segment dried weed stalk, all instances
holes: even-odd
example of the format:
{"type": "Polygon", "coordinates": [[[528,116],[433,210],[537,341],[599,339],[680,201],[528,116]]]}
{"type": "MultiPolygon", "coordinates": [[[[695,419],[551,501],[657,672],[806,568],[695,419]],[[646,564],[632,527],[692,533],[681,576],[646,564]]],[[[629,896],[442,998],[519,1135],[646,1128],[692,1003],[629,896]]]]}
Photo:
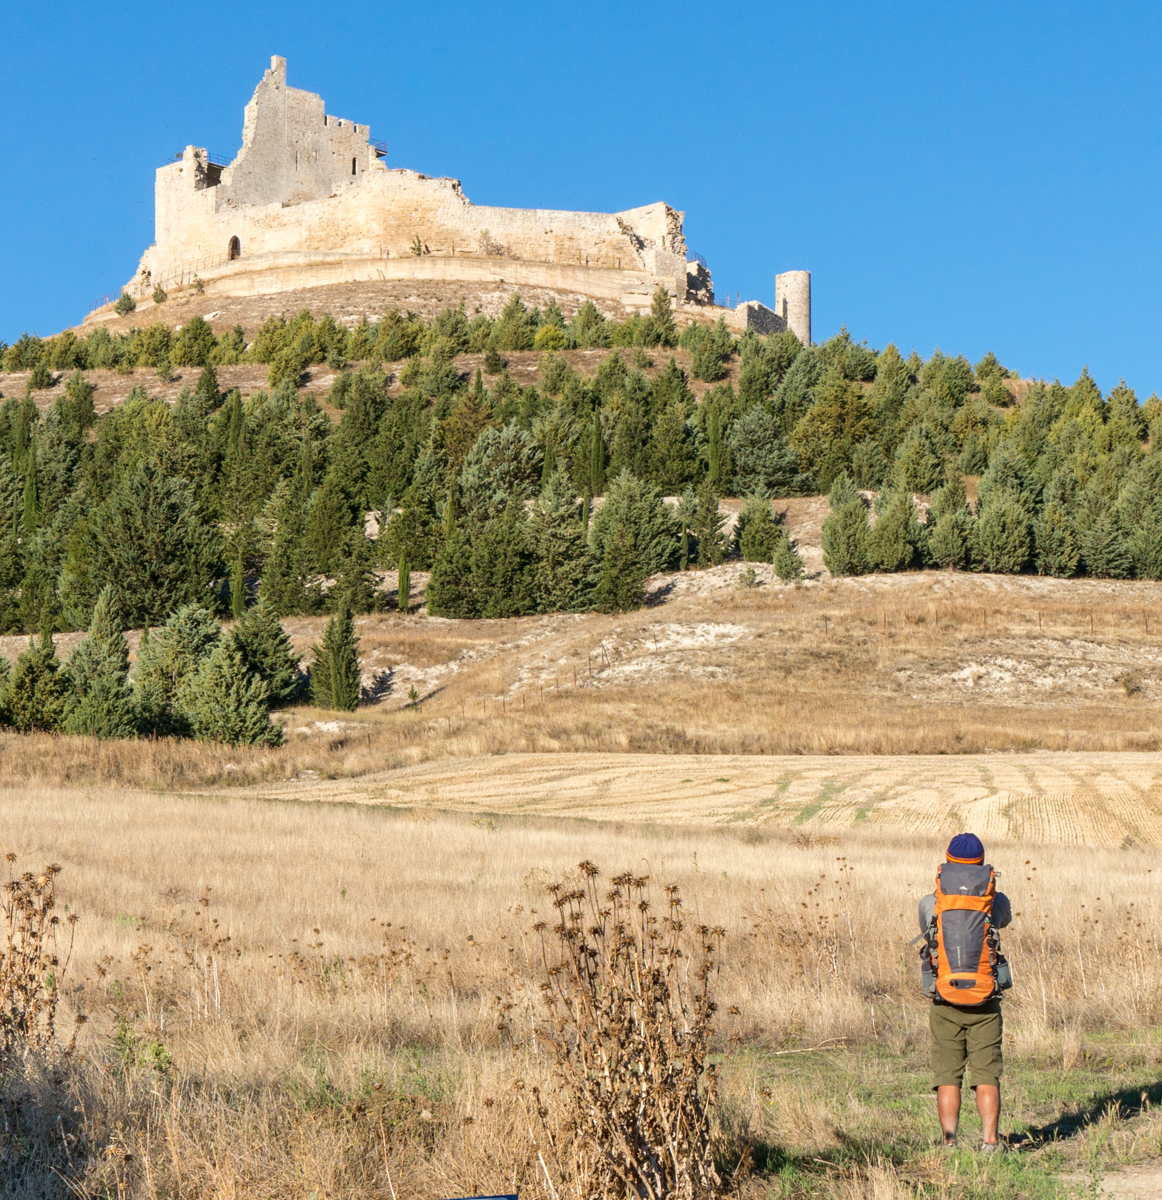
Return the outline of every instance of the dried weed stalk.
{"type": "Polygon", "coordinates": [[[581,886],[549,885],[559,917],[555,929],[538,922],[546,977],[540,987],[552,1018],[547,1035],[555,1052],[568,1133],[546,1119],[548,1111],[534,1088],[542,1131],[560,1169],[577,1197],[619,1200],[691,1200],[721,1195],[723,1184],[716,1166],[712,1114],[716,1099],[716,1069],[706,1062],[716,1008],[712,989],[719,973],[724,929],[697,925],[695,939],[686,935],[678,887],[667,887],[667,909],[659,916],[651,906],[648,877],[620,874],[603,893],[595,865],[580,863],[581,886]]]}
{"type": "MultiPolygon", "coordinates": [[[[70,933],[69,946],[62,963],[58,953],[57,934],[60,918],[55,912],[55,878],[61,868],[54,863],[37,876],[28,871],[4,884],[0,909],[3,913],[5,941],[0,961],[0,1073],[7,1077],[17,1059],[23,1060],[29,1052],[49,1056],[71,1054],[76,1038],[76,1027],[67,1045],[61,1046],[57,1038],[57,1011],[71,954],[76,914],[67,917],[70,933]]],[[[10,867],[17,859],[11,852],[6,857],[10,867]]]]}

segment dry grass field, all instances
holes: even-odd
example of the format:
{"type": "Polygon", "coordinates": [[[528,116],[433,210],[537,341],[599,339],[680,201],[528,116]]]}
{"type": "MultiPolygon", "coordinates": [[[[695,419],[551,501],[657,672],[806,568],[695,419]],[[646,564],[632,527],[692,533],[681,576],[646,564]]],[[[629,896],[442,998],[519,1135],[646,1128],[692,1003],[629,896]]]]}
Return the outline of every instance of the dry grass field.
{"type": "MultiPolygon", "coordinates": [[[[540,1084],[550,1122],[567,1127],[544,1042],[539,921],[553,910],[544,886],[589,858],[610,875],[625,868],[680,887],[691,919],[726,929],[716,1050],[722,1054],[720,1165],[739,1197],[1059,1196],[1162,1153],[1162,965],[1158,938],[1162,788],[1158,763],[1162,589],[1158,585],[922,574],[894,577],[738,587],[739,565],[654,580],[652,603],[639,613],[463,622],[384,614],[359,620],[368,703],[353,714],[287,709],[287,745],[253,751],[166,741],[99,745],[72,738],[1,736],[0,849],[17,853],[17,871],[59,862],[58,896],[79,919],[62,1005],[87,1017],[71,1064],[4,1100],[6,1196],[433,1199],[499,1190],[549,1200],[571,1196],[569,1174],[555,1159],[542,1167],[527,1097],[540,1084]],[[938,1153],[926,1076],[927,1026],[910,939],[945,836],[968,826],[983,834],[1018,917],[1004,942],[1018,981],[1007,1007],[1006,1129],[1020,1150],[997,1163],[938,1153]]],[[[319,636],[319,619],[287,622],[300,650],[319,636]]],[[[810,530],[812,500],[788,514],[810,530]]]]}
{"type": "Polygon", "coordinates": [[[841,829],[826,837],[789,829],[595,823],[528,817],[476,817],[352,805],[273,804],[238,794],[199,797],[43,787],[7,789],[0,800],[0,844],[19,854],[17,869],[52,859],[62,864],[58,895],[80,919],[64,999],[89,1018],[68,1083],[67,1149],[75,1156],[76,1195],[434,1198],[515,1189],[525,1198],[568,1194],[568,1179],[542,1172],[515,1080],[551,1084],[551,1061],[532,1036],[545,1020],[537,987],[544,972],[535,922],[553,913],[545,883],[567,877],[581,858],[650,875],[655,891],[678,884],[690,919],[726,928],[718,1045],[726,1053],[721,1142],[742,1194],[912,1195],[918,1186],[946,1195],[1033,1194],[1059,1170],[1155,1153],[1162,1128],[1137,1094],[1156,1102],[1162,1070],[1162,950],[1157,937],[1162,881],[1150,851],[998,843],[991,854],[1017,915],[1004,944],[1019,983],[1006,1007],[1010,1070],[1005,1127],[1024,1147],[1004,1168],[940,1157],[925,1091],[926,1018],[914,959],[915,903],[930,887],[941,841],[874,829],[841,829]],[[1115,1116],[1094,1108],[1085,1089],[1138,1101],[1115,1116]]]}

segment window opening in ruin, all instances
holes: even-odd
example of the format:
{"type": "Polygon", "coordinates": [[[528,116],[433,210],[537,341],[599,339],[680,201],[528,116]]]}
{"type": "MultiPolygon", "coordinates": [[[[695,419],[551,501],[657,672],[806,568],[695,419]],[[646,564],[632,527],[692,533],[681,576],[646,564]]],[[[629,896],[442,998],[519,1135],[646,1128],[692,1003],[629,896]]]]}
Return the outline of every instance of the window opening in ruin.
{"type": "Polygon", "coordinates": [[[237,236],[232,236],[228,245],[228,260],[231,261],[238,259],[241,255],[240,242],[237,236]]]}
{"type": "Polygon", "coordinates": [[[352,163],[352,175],[357,175],[357,160],[353,156],[352,163]]]}

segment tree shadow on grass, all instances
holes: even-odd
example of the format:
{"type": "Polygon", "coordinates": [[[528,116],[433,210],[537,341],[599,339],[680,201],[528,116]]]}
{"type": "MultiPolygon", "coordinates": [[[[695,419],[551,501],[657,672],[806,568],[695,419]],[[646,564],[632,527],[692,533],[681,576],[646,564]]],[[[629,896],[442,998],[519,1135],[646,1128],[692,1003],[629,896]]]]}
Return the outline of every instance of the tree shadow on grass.
{"type": "Polygon", "coordinates": [[[1063,1114],[1055,1120],[1038,1127],[1027,1128],[1024,1132],[1012,1135],[1009,1139],[1012,1144],[1028,1144],[1038,1147],[1046,1143],[1075,1137],[1100,1120],[1114,1105],[1123,1119],[1131,1119],[1138,1116],[1148,1107],[1155,1107],[1162,1102],[1162,1080],[1140,1086],[1131,1086],[1094,1095],[1075,1112],[1063,1114]]]}

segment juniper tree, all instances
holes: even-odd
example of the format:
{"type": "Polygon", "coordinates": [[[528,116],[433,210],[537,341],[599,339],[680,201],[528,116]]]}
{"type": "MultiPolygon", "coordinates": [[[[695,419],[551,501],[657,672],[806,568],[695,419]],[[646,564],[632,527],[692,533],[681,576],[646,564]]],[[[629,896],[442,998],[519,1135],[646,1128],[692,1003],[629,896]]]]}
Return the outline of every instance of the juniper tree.
{"type": "Polygon", "coordinates": [[[679,523],[672,511],[662,500],[657,488],[643,483],[628,472],[621,472],[608,487],[603,505],[592,522],[591,543],[596,557],[603,562],[613,540],[624,532],[643,568],[643,577],[671,568],[678,559],[679,523]]]}
{"type": "Polygon", "coordinates": [[[335,614],[327,623],[322,641],[313,647],[314,661],[310,670],[310,684],[312,699],[317,707],[342,711],[354,711],[358,706],[361,694],[361,677],[358,653],[358,640],[355,636],[353,620],[349,611],[344,610],[335,614]]]}
{"type": "Polygon", "coordinates": [[[221,639],[214,649],[182,683],[175,698],[175,704],[196,740],[232,745],[280,745],[284,736],[282,728],[269,719],[269,689],[260,676],[250,669],[245,652],[234,634],[230,633],[221,639]]]}
{"type": "Polygon", "coordinates": [[[50,626],[47,622],[41,627],[39,639],[30,638],[29,647],[18,657],[7,692],[6,708],[8,720],[20,732],[51,731],[59,728],[63,719],[67,697],[67,685],[61,675],[50,626]]]}
{"type": "Polygon", "coordinates": [[[770,563],[783,535],[780,525],[772,512],[770,501],[762,496],[755,496],[748,499],[740,511],[735,532],[736,541],[743,561],[770,563]]]}
{"type": "Polygon", "coordinates": [[[489,519],[473,541],[471,556],[471,577],[474,602],[479,616],[487,618],[501,618],[531,614],[537,609],[535,538],[523,504],[511,501],[502,513],[489,519]]]}
{"type": "Polygon", "coordinates": [[[782,582],[792,582],[803,578],[805,573],[804,562],[796,547],[784,530],[779,529],[780,536],[772,556],[772,562],[776,574],[782,582]]]}
{"type": "Polygon", "coordinates": [[[858,575],[866,573],[871,567],[868,545],[869,529],[866,508],[849,475],[843,473],[837,479],[830,492],[830,512],[822,525],[822,547],[824,564],[833,576],[858,575]]]}
{"type": "Polygon", "coordinates": [[[868,562],[873,570],[895,572],[909,569],[918,563],[923,533],[916,518],[912,492],[904,490],[883,492],[876,500],[877,523],[869,531],[866,542],[868,562]]]}
{"type": "Polygon", "coordinates": [[[273,706],[289,703],[299,693],[301,681],[300,656],[294,653],[293,646],[275,610],[267,603],[261,601],[245,612],[233,630],[234,641],[242,654],[248,670],[262,680],[268,689],[269,703],[273,706]]]}
{"type": "Polygon", "coordinates": [[[679,527],[679,536],[680,544],[678,570],[683,571],[688,570],[691,530],[697,519],[698,507],[697,496],[693,489],[688,487],[681,496],[675,509],[675,514],[679,527]]]}
{"type": "Polygon", "coordinates": [[[736,487],[743,493],[765,493],[774,498],[806,494],[814,487],[811,478],[800,471],[798,452],[790,446],[781,434],[781,424],[778,418],[763,405],[755,405],[747,410],[733,425],[729,438],[730,455],[736,487]]]}

